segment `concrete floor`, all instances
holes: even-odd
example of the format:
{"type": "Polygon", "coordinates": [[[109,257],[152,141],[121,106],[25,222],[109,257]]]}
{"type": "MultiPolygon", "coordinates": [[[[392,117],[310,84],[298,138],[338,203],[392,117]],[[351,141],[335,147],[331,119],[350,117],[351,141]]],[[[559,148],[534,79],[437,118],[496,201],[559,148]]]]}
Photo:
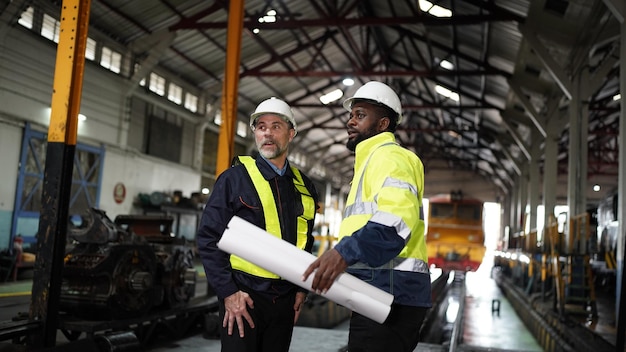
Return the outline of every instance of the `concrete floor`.
{"type": "MultiPolygon", "coordinates": [[[[496,283],[490,276],[491,265],[486,265],[474,273],[467,273],[467,295],[465,305],[465,311],[463,341],[458,347],[456,351],[498,351],[539,352],[543,350],[515,313],[514,309],[503,295],[496,283]],[[492,299],[498,299],[500,303],[500,310],[499,314],[492,313],[492,299]]],[[[348,338],[348,323],[347,321],[332,329],[325,329],[296,326],[290,352],[344,352],[346,347],[348,338]]],[[[169,342],[163,345],[151,347],[148,351],[159,352],[167,352],[175,349],[190,352],[220,352],[220,342],[216,339],[206,339],[201,336],[193,336],[182,340],[169,342]]],[[[448,347],[429,344],[419,344],[414,352],[443,351],[448,351],[448,347]]]]}

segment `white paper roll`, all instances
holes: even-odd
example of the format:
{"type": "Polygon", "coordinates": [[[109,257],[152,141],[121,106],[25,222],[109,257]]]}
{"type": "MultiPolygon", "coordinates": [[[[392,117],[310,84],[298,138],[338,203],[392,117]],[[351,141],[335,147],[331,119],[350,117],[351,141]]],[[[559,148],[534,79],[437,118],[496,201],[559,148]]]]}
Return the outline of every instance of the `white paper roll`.
{"type": "MultiPolygon", "coordinates": [[[[299,249],[293,245],[236,216],[231,219],[218,244],[219,249],[238,256],[265,269],[274,273],[298,286],[311,290],[313,274],[305,281],[301,280],[303,273],[316,258],[314,255],[299,249]]],[[[393,295],[375,287],[347,273],[343,273],[336,280],[328,291],[323,296],[343,306],[380,323],[384,322],[390,312],[393,295]]]]}

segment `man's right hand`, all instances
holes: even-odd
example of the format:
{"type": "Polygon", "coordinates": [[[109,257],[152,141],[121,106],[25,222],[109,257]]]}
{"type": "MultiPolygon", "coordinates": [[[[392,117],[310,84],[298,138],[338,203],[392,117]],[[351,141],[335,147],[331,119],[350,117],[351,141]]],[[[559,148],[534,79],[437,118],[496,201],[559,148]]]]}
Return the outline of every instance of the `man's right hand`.
{"type": "Polygon", "coordinates": [[[247,309],[247,307],[254,308],[254,304],[252,299],[247,292],[239,291],[224,299],[225,311],[223,323],[223,327],[228,328],[228,335],[232,335],[234,325],[236,322],[240,337],[244,338],[244,325],[243,318],[247,321],[251,328],[255,328],[254,322],[247,309]]]}

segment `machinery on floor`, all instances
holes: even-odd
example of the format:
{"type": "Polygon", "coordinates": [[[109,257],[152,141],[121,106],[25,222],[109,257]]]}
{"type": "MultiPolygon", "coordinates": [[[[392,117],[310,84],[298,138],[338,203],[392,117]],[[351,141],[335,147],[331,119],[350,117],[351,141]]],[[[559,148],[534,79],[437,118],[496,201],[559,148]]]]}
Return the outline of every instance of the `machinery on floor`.
{"type": "Polygon", "coordinates": [[[63,279],[61,291],[61,311],[86,319],[114,319],[138,317],[152,310],[184,307],[194,295],[196,282],[196,271],[193,266],[193,246],[184,239],[176,237],[171,231],[173,218],[165,215],[118,215],[113,222],[104,211],[92,208],[83,214],[72,216],[70,223],[67,242],[72,241],[65,257],[63,279]]]}

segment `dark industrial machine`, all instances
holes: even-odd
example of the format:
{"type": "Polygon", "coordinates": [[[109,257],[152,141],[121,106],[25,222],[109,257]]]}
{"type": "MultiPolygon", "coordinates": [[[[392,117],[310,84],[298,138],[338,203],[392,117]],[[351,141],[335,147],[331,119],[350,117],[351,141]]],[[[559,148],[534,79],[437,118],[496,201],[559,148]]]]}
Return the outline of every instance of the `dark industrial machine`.
{"type": "Polygon", "coordinates": [[[68,247],[64,261],[63,281],[61,291],[61,310],[84,319],[117,319],[137,317],[153,310],[179,308],[184,307],[195,294],[196,272],[193,266],[193,247],[183,238],[177,237],[171,232],[173,217],[164,215],[119,215],[112,222],[103,210],[91,208],[86,213],[71,216],[68,231],[68,241],[72,242],[68,247]]]}

